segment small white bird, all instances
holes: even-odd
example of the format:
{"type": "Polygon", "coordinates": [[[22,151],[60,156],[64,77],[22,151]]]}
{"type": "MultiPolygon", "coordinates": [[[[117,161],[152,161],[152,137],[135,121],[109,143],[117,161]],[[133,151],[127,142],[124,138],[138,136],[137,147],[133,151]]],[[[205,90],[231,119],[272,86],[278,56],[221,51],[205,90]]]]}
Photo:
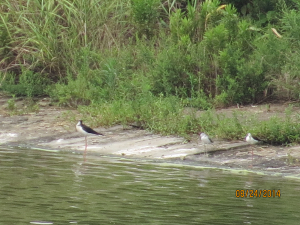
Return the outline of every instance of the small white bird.
{"type": "Polygon", "coordinates": [[[251,133],[248,133],[245,140],[247,141],[245,142],[248,142],[250,144],[257,144],[261,141],[260,140],[256,140],[256,139],[252,137],[251,133]]]}
{"type": "Polygon", "coordinates": [[[206,144],[213,144],[213,142],[208,135],[202,132],[201,134],[200,132],[200,139],[202,143],[203,141],[205,149],[206,152],[206,144]]]}
{"type": "Polygon", "coordinates": [[[213,142],[208,135],[204,133],[200,133],[200,140],[205,144],[212,144],[213,142]]]}
{"type": "Polygon", "coordinates": [[[104,135],[95,131],[91,128],[87,126],[82,123],[82,120],[78,120],[80,121],[76,124],[76,130],[81,133],[85,136],[85,152],[87,149],[87,136],[94,135],[102,135],[102,136],[104,135]]]}
{"type": "MultiPolygon", "coordinates": [[[[257,138],[253,138],[251,134],[252,133],[248,133],[245,139],[246,141],[247,142],[252,145],[257,144],[261,142],[262,141],[257,138]]],[[[253,147],[252,149],[252,161],[253,159],[253,147]]]]}

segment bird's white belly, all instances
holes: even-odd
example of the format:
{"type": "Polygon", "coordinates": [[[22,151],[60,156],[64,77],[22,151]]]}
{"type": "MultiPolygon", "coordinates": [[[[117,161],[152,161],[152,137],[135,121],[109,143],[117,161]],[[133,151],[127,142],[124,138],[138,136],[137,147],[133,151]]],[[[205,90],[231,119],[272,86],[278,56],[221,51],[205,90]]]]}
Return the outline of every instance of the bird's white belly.
{"type": "Polygon", "coordinates": [[[211,144],[211,140],[210,142],[209,138],[204,137],[203,139],[202,137],[202,142],[205,144],[211,144]]]}
{"type": "Polygon", "coordinates": [[[257,144],[258,142],[258,141],[252,138],[247,138],[246,141],[251,144],[257,144]]]}
{"type": "Polygon", "coordinates": [[[76,130],[82,134],[86,136],[90,135],[90,134],[84,131],[81,126],[76,126],[76,130]]]}

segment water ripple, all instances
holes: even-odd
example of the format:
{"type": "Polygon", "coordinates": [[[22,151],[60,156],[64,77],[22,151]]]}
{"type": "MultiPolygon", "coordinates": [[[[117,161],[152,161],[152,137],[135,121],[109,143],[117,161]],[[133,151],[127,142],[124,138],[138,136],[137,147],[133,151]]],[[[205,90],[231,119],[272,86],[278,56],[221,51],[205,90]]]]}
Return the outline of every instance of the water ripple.
{"type": "Polygon", "coordinates": [[[278,177],[257,176],[253,174],[241,175],[233,174],[217,169],[210,169],[187,167],[175,167],[171,165],[133,160],[127,160],[105,157],[93,157],[84,161],[82,155],[56,152],[47,152],[25,149],[0,149],[0,224],[126,224],[239,224],[243,223],[260,224],[298,224],[299,217],[298,213],[299,203],[298,199],[299,187],[299,182],[278,177]],[[238,198],[234,195],[238,189],[281,189],[282,198],[238,198]]]}

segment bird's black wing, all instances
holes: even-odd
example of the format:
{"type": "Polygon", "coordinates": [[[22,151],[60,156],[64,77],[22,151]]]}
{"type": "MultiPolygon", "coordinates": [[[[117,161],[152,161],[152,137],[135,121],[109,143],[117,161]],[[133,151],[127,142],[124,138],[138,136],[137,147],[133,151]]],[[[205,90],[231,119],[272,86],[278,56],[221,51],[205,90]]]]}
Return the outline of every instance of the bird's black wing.
{"type": "Polygon", "coordinates": [[[83,124],[81,125],[86,132],[91,134],[100,135],[104,135],[95,131],[91,128],[83,124]]]}
{"type": "Polygon", "coordinates": [[[252,136],[252,138],[258,141],[258,144],[266,144],[270,143],[268,140],[260,138],[256,136],[252,136]]]}
{"type": "Polygon", "coordinates": [[[252,138],[260,142],[262,142],[264,141],[259,138],[260,137],[254,136],[252,136],[252,138]]]}

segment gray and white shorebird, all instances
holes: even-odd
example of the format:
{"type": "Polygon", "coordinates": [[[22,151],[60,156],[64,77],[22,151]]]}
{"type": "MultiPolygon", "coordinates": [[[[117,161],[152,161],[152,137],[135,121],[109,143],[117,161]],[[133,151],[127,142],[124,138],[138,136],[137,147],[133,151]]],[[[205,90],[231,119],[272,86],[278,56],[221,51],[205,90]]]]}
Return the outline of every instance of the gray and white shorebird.
{"type": "Polygon", "coordinates": [[[80,121],[76,124],[76,130],[85,136],[85,152],[87,149],[87,136],[90,136],[95,135],[100,136],[98,135],[105,136],[102,134],[97,132],[91,128],[87,126],[82,123],[82,120],[78,120],[80,121]]]}
{"type": "MultiPolygon", "coordinates": [[[[252,137],[251,133],[248,133],[245,139],[247,143],[251,144],[252,145],[258,144],[262,142],[262,141],[255,137],[256,138],[252,137]]],[[[253,158],[253,147],[252,149],[252,160],[253,158]]]]}
{"type": "Polygon", "coordinates": [[[202,132],[201,134],[200,132],[200,139],[203,144],[204,142],[205,152],[206,150],[206,144],[213,144],[213,142],[208,135],[202,132]]]}

